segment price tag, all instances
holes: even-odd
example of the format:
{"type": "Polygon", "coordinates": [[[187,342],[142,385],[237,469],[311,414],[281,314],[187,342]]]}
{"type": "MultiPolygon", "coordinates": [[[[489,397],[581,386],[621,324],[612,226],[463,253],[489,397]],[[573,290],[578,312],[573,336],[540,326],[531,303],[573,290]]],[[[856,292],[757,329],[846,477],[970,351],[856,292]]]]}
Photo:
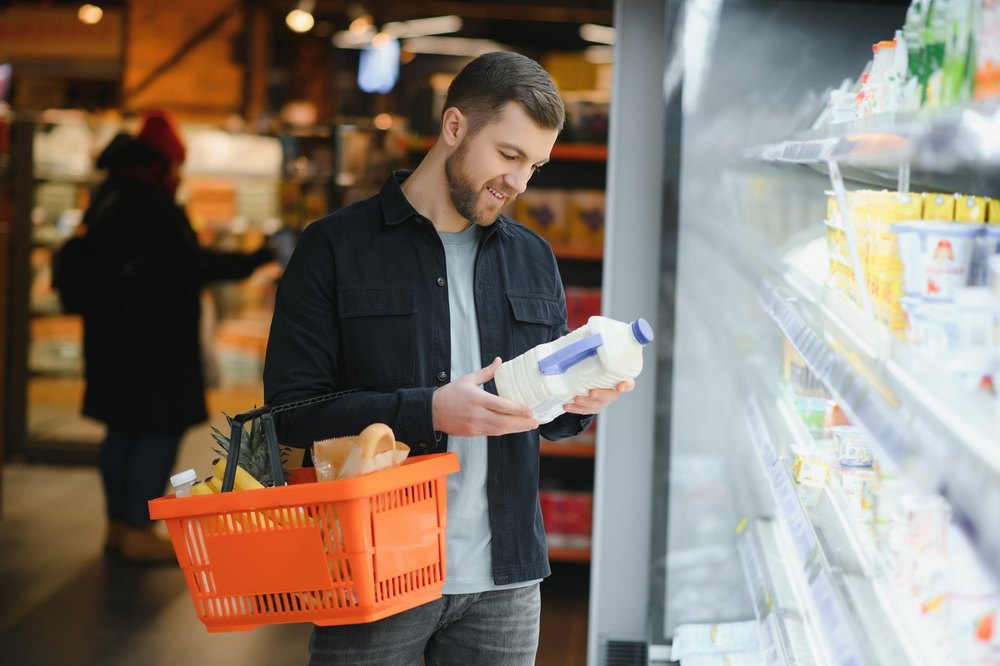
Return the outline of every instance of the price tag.
{"type": "Polygon", "coordinates": [[[810,583],[810,592],[816,608],[823,636],[834,662],[841,666],[862,666],[864,663],[850,627],[847,621],[842,607],[834,593],[828,572],[823,569],[810,583]]]}
{"type": "Polygon", "coordinates": [[[787,528],[803,569],[807,567],[815,556],[817,545],[807,517],[789,475],[788,471],[780,460],[771,465],[768,475],[779,511],[787,528]]]}
{"type": "Polygon", "coordinates": [[[780,634],[776,625],[775,613],[771,612],[772,600],[766,585],[762,569],[750,533],[744,533],[738,542],[737,548],[751,595],[757,619],[762,651],[768,664],[776,664],[785,663],[777,638],[780,634]]]}
{"type": "Polygon", "coordinates": [[[737,548],[741,561],[747,583],[759,621],[763,616],[762,612],[767,612],[767,593],[763,573],[750,534],[746,534],[738,540],[737,548]]]}
{"type": "Polygon", "coordinates": [[[758,624],[761,645],[760,646],[765,658],[766,664],[783,664],[787,663],[776,637],[780,634],[774,613],[768,615],[765,621],[758,624]]]}
{"type": "Polygon", "coordinates": [[[746,406],[746,419],[758,458],[766,471],[774,463],[777,457],[774,446],[766,427],[756,396],[752,396],[746,406]]]}

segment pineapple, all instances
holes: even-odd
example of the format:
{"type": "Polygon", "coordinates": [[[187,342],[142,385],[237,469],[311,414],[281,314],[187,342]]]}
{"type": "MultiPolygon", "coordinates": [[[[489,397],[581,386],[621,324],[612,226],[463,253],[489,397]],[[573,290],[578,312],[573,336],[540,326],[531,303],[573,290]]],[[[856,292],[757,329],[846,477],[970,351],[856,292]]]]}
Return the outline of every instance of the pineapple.
{"type": "MultiPolygon", "coordinates": [[[[244,469],[266,487],[275,485],[268,462],[268,448],[265,433],[260,418],[256,418],[251,421],[250,431],[242,430],[242,437],[237,464],[244,469]]],[[[221,432],[213,426],[211,430],[213,437],[220,448],[212,447],[215,452],[224,457],[228,457],[229,449],[229,435],[221,432]]],[[[283,464],[286,460],[287,450],[283,447],[279,447],[283,464]]],[[[232,428],[233,424],[232,418],[226,415],[227,420],[232,428]]],[[[277,483],[284,483],[283,479],[277,483]]]]}

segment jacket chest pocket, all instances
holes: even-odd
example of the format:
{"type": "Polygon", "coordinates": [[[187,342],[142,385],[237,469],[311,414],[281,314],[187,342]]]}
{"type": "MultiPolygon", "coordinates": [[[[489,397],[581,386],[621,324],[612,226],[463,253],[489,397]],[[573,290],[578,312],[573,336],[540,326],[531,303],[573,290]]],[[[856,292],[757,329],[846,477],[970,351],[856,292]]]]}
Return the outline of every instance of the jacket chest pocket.
{"type": "Polygon", "coordinates": [[[390,389],[414,385],[415,372],[415,307],[413,290],[409,288],[347,287],[338,290],[338,304],[343,346],[341,358],[343,374],[350,384],[357,387],[390,389]]]}
{"type": "Polygon", "coordinates": [[[557,299],[537,294],[521,294],[508,292],[507,296],[512,312],[513,355],[519,355],[539,344],[550,341],[559,335],[566,316],[557,299]]]}

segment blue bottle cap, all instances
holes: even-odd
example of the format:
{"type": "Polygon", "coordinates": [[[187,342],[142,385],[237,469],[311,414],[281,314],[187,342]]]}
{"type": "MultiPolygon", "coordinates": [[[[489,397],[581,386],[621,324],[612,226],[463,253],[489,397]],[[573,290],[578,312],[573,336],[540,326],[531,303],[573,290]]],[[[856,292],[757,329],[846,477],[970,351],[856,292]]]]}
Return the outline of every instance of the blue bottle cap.
{"type": "Polygon", "coordinates": [[[649,323],[644,318],[639,318],[631,323],[631,329],[634,336],[641,345],[646,345],[653,341],[654,337],[653,331],[649,323]]]}

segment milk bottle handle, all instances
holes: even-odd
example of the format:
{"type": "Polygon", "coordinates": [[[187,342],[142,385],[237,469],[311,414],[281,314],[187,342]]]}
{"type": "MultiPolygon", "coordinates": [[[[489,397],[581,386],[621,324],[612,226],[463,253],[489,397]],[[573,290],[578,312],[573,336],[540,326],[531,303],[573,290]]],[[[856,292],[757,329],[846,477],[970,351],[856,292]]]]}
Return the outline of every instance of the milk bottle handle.
{"type": "Polygon", "coordinates": [[[572,366],[596,354],[599,347],[603,345],[603,337],[599,334],[594,334],[570,344],[538,361],[538,370],[545,375],[556,375],[563,374],[572,366]]]}

